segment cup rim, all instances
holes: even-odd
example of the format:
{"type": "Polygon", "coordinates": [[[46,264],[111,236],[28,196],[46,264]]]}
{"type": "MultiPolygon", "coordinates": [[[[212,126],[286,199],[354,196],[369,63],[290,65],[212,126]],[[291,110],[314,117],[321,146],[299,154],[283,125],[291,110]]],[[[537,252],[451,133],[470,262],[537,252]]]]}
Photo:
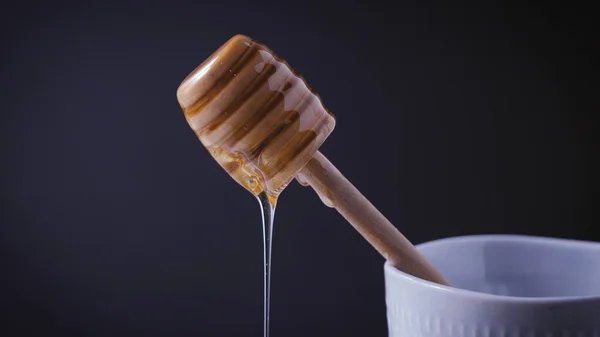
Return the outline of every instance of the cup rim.
{"type": "MultiPolygon", "coordinates": [[[[413,276],[395,268],[390,262],[386,261],[384,265],[384,272],[388,275],[398,278],[422,288],[426,291],[432,291],[458,295],[467,299],[483,301],[506,302],[513,302],[523,304],[545,304],[595,302],[600,301],[600,295],[566,296],[540,297],[527,297],[489,294],[470,290],[457,288],[439,284],[413,276]]],[[[600,242],[594,242],[570,239],[517,235],[492,234],[490,235],[471,235],[446,238],[426,242],[415,246],[420,250],[424,248],[442,243],[447,243],[451,242],[456,243],[468,241],[499,241],[543,242],[571,246],[575,244],[585,246],[585,249],[600,250],[600,242]]]]}

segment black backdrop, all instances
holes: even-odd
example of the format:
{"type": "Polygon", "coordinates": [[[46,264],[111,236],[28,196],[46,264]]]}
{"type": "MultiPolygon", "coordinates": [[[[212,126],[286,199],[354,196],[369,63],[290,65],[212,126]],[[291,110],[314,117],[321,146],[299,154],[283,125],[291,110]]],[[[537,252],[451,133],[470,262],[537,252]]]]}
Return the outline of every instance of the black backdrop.
{"type": "MultiPolygon", "coordinates": [[[[260,336],[262,332],[262,244],[259,209],[251,195],[238,185],[210,158],[186,123],[174,95],[181,80],[223,42],[236,33],[244,33],[270,46],[305,77],[338,119],[337,128],[321,149],[341,170],[414,244],[448,236],[489,233],[509,233],[600,240],[591,225],[598,222],[592,203],[592,158],[596,155],[591,114],[598,111],[597,55],[593,55],[592,10],[525,6],[512,8],[496,2],[476,7],[408,4],[279,2],[268,6],[241,2],[135,2],[126,0],[117,2],[25,3],[2,9],[1,87],[2,191],[0,239],[2,336],[50,335],[79,336],[260,336]]],[[[311,189],[292,183],[282,195],[277,211],[274,243],[272,336],[386,336],[381,257],[334,211],[322,205],[311,189]]]]}

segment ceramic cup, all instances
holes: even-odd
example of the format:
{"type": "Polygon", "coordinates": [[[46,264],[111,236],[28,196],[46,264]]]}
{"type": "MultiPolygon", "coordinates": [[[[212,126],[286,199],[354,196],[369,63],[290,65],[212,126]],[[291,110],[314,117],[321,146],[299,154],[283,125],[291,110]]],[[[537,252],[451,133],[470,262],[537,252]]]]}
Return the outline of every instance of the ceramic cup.
{"type": "Polygon", "coordinates": [[[443,239],[416,246],[447,278],[454,287],[441,286],[406,274],[388,264],[384,266],[386,293],[387,316],[389,337],[600,337],[600,243],[537,237],[505,235],[484,235],[443,239]]]}

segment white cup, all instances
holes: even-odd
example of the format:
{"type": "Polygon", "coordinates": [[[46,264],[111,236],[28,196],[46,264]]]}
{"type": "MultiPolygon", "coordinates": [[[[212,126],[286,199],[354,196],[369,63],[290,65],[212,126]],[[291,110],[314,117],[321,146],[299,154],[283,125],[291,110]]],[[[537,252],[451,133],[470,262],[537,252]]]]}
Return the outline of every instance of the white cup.
{"type": "Polygon", "coordinates": [[[384,264],[388,328],[390,337],[600,337],[600,243],[536,237],[509,235],[483,235],[443,239],[416,246],[447,278],[454,287],[448,287],[428,282],[399,271],[389,264],[384,264]]]}

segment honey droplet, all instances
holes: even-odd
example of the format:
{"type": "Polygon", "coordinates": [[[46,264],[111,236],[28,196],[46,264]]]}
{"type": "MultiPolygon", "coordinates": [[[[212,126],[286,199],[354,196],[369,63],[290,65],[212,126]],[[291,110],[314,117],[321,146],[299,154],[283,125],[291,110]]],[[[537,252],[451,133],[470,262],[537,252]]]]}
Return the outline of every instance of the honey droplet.
{"type": "Polygon", "coordinates": [[[327,196],[320,193],[318,193],[318,194],[322,201],[326,206],[331,208],[335,208],[335,205],[332,199],[327,196]]]}
{"type": "Polygon", "coordinates": [[[306,178],[303,173],[299,173],[296,175],[296,179],[301,185],[305,186],[309,186],[309,184],[306,178]]]}

